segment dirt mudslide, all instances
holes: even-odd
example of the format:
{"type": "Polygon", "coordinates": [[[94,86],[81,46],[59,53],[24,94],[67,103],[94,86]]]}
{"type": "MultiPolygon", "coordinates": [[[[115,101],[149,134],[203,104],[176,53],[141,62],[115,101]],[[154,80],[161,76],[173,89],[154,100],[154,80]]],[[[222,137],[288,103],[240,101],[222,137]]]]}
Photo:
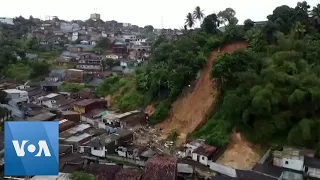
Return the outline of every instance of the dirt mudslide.
{"type": "Polygon", "coordinates": [[[232,52],[238,49],[247,47],[247,43],[243,42],[226,45],[220,51],[214,50],[208,60],[206,67],[200,72],[200,77],[195,83],[193,91],[182,95],[172,104],[172,108],[171,113],[168,118],[163,122],[156,125],[157,128],[161,128],[163,133],[162,139],[166,138],[169,133],[175,129],[180,133],[179,140],[181,142],[185,141],[187,134],[194,131],[205,123],[207,117],[214,107],[216,103],[217,94],[217,90],[214,82],[210,76],[212,65],[217,56],[227,52],[232,52]]]}

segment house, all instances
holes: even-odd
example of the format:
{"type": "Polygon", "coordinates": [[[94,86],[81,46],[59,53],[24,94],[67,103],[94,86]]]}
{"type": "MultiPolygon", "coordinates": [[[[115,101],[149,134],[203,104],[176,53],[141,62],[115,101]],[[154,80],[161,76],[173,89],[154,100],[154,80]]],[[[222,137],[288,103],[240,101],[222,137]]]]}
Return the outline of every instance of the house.
{"type": "Polygon", "coordinates": [[[183,156],[187,157],[191,157],[192,159],[192,154],[194,150],[195,150],[203,144],[205,143],[204,140],[198,139],[196,140],[195,140],[191,142],[185,144],[185,155],[183,156]]]}
{"type": "Polygon", "coordinates": [[[89,173],[94,175],[95,177],[96,175],[96,179],[101,180],[105,179],[110,180],[108,179],[113,180],[117,172],[118,172],[122,169],[121,166],[117,165],[113,165],[99,164],[92,163],[88,165],[88,166],[85,170],[86,173],[89,173]]]}
{"type": "Polygon", "coordinates": [[[55,70],[51,70],[50,75],[49,73],[49,77],[56,78],[58,78],[58,81],[63,81],[65,76],[65,71],[67,70],[61,69],[63,70],[56,69],[55,70]]]}
{"type": "Polygon", "coordinates": [[[144,169],[144,174],[142,178],[142,180],[176,180],[177,176],[177,160],[175,157],[171,156],[165,156],[158,155],[151,157],[146,163],[146,165],[144,169]]]}
{"type": "Polygon", "coordinates": [[[114,178],[114,180],[141,180],[142,176],[142,172],[140,170],[132,168],[124,168],[122,169],[118,172],[116,174],[114,178]]]}
{"type": "Polygon", "coordinates": [[[94,45],[81,44],[78,44],[74,45],[70,45],[68,46],[68,50],[71,52],[94,52],[94,45]]]}
{"type": "Polygon", "coordinates": [[[52,103],[52,108],[55,108],[62,111],[69,110],[71,110],[73,108],[73,104],[78,100],[73,99],[69,99],[61,98],[63,99],[58,99],[54,101],[56,102],[52,103]]]}
{"type": "Polygon", "coordinates": [[[122,68],[133,67],[137,61],[135,60],[125,59],[121,59],[120,62],[120,66],[124,67],[122,68]]]}
{"type": "Polygon", "coordinates": [[[65,131],[59,134],[59,139],[63,142],[75,145],[76,146],[77,146],[84,142],[85,142],[92,138],[91,137],[92,135],[88,133],[85,132],[85,130],[91,127],[90,125],[86,124],[79,124],[79,125],[65,131]]]}
{"type": "Polygon", "coordinates": [[[88,71],[103,71],[104,69],[104,60],[100,59],[92,59],[88,60],[88,59],[86,60],[79,60],[79,61],[76,66],[77,69],[80,69],[88,71]]]}
{"type": "Polygon", "coordinates": [[[69,119],[67,120],[72,121],[76,123],[80,122],[81,118],[80,114],[78,112],[70,111],[62,111],[61,116],[63,119],[69,119]]]}
{"type": "Polygon", "coordinates": [[[138,125],[143,125],[147,124],[149,117],[145,112],[137,110],[133,111],[132,111],[117,115],[115,115],[115,117],[120,124],[120,127],[132,127],[138,125]]]}
{"type": "Polygon", "coordinates": [[[70,82],[76,83],[80,83],[84,82],[85,74],[84,76],[84,71],[79,69],[68,69],[67,71],[66,69],[65,80],[65,81],[70,82]]]}
{"type": "Polygon", "coordinates": [[[56,58],[56,63],[59,65],[67,65],[71,63],[76,63],[80,58],[82,53],[80,52],[74,52],[64,51],[60,56],[56,58]]]}
{"type": "Polygon", "coordinates": [[[65,99],[65,96],[61,94],[53,93],[51,93],[45,96],[42,96],[38,98],[37,98],[36,102],[38,105],[42,105],[48,107],[48,108],[52,108],[55,107],[56,101],[58,100],[65,99]]]}
{"type": "Polygon", "coordinates": [[[104,109],[93,109],[87,112],[88,113],[81,114],[81,121],[86,122],[96,127],[99,127],[98,123],[103,121],[98,121],[100,120],[96,118],[100,116],[100,114],[101,114],[106,110],[104,109]]]}
{"type": "Polygon", "coordinates": [[[116,149],[119,137],[117,135],[113,134],[109,135],[107,134],[103,134],[101,135],[83,143],[80,145],[80,149],[79,152],[82,153],[98,157],[105,157],[107,153],[108,154],[114,154],[116,149]]]}
{"type": "Polygon", "coordinates": [[[14,19],[13,18],[5,17],[0,17],[0,25],[1,23],[5,24],[14,25],[14,20],[13,22],[14,19]]]}
{"type": "Polygon", "coordinates": [[[202,164],[207,166],[209,161],[211,161],[212,156],[216,153],[217,149],[213,146],[211,146],[206,144],[202,144],[192,152],[192,158],[193,160],[201,163],[202,164]]]}
{"type": "Polygon", "coordinates": [[[26,59],[35,61],[39,59],[39,55],[38,54],[26,53],[26,59]]]}
{"type": "Polygon", "coordinates": [[[60,120],[59,123],[59,133],[60,133],[69,129],[76,126],[75,122],[67,120],[68,119],[62,119],[64,120],[60,120]]]}
{"type": "Polygon", "coordinates": [[[127,54],[128,51],[127,48],[126,44],[123,42],[115,42],[112,46],[112,53],[119,54],[127,54]]]}
{"type": "Polygon", "coordinates": [[[116,60],[122,58],[122,55],[112,54],[107,54],[106,57],[106,59],[111,59],[116,60]]]}
{"type": "Polygon", "coordinates": [[[105,108],[106,106],[106,101],[101,99],[84,99],[79,101],[74,104],[74,111],[76,111],[82,114],[84,114],[92,110],[92,109],[101,108],[105,108]]]}
{"type": "Polygon", "coordinates": [[[54,79],[51,79],[51,81],[47,81],[41,82],[40,87],[41,85],[41,88],[45,91],[54,91],[58,90],[58,84],[56,83],[58,80],[58,78],[54,79]]]}
{"type": "Polygon", "coordinates": [[[47,112],[42,113],[32,117],[28,118],[27,121],[52,121],[56,118],[56,114],[54,114],[50,112],[47,111],[47,112]]]}
{"type": "Polygon", "coordinates": [[[29,101],[29,99],[28,92],[23,90],[13,89],[7,89],[3,91],[6,92],[9,98],[12,99],[22,99],[24,101],[29,101]]]}
{"type": "Polygon", "coordinates": [[[113,134],[107,135],[109,134],[103,134],[90,140],[90,141],[85,142],[80,145],[80,153],[84,153],[95,156],[100,157],[105,157],[107,153],[108,154],[114,154],[118,148],[118,147],[123,146],[127,146],[133,139],[133,133],[130,131],[122,129],[117,129],[117,131],[113,134]]]}

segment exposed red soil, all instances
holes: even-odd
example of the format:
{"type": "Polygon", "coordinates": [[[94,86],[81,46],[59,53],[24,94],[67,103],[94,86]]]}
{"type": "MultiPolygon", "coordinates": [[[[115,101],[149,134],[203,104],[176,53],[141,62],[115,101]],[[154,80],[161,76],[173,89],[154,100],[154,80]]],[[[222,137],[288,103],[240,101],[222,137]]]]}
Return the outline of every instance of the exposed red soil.
{"type": "Polygon", "coordinates": [[[193,132],[200,127],[205,123],[209,115],[215,106],[217,97],[218,97],[217,89],[214,82],[211,78],[210,75],[213,63],[216,58],[223,53],[232,52],[238,49],[247,47],[247,43],[243,42],[239,42],[237,43],[233,43],[225,46],[219,50],[214,50],[208,60],[206,67],[200,72],[200,77],[195,83],[193,91],[183,95],[175,101],[172,105],[171,113],[167,119],[163,122],[156,125],[157,128],[161,128],[163,133],[163,138],[166,138],[169,133],[176,129],[180,134],[179,138],[180,142],[185,141],[187,134],[193,132]]]}

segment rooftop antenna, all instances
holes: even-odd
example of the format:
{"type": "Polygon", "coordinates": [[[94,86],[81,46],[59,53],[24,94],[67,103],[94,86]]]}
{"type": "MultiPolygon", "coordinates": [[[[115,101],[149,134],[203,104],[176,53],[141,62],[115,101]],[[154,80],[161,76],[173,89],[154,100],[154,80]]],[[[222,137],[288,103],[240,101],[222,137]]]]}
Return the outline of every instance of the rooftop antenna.
{"type": "Polygon", "coordinates": [[[161,16],[161,29],[163,29],[163,16],[161,16]]]}
{"type": "Polygon", "coordinates": [[[94,8],[94,13],[97,14],[97,8],[94,8]]]}

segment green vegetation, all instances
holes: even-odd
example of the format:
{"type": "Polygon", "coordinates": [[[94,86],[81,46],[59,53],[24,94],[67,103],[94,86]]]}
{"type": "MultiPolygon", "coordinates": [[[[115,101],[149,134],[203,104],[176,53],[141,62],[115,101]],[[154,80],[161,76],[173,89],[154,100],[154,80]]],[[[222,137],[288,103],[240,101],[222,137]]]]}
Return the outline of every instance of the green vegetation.
{"type": "Polygon", "coordinates": [[[112,76],[106,79],[105,79],[104,83],[98,87],[97,94],[101,97],[105,97],[109,95],[112,97],[112,107],[118,109],[122,112],[124,112],[138,109],[139,108],[144,105],[143,96],[135,90],[133,81],[135,80],[130,77],[126,77],[112,76]]]}
{"type": "Polygon", "coordinates": [[[27,60],[26,55],[27,52],[40,52],[38,41],[36,38],[32,38],[28,39],[25,35],[31,28],[34,24],[33,20],[29,20],[19,17],[14,20],[15,24],[14,26],[6,25],[2,25],[0,28],[0,75],[4,76],[21,81],[25,81],[29,79],[37,79],[41,78],[49,73],[50,66],[45,59],[37,61],[27,60]]]}
{"type": "Polygon", "coordinates": [[[59,88],[61,91],[69,92],[74,93],[76,93],[80,91],[85,88],[85,85],[84,84],[76,83],[71,83],[63,82],[59,88]]]}
{"type": "Polygon", "coordinates": [[[167,139],[169,141],[175,142],[178,138],[179,136],[179,132],[178,134],[177,130],[172,130],[168,136],[167,139]]]}
{"type": "Polygon", "coordinates": [[[320,123],[319,118],[320,86],[320,27],[319,16],[320,8],[319,4],[311,10],[311,16],[308,15],[309,5],[305,2],[299,2],[295,8],[284,6],[278,6],[268,18],[268,22],[260,27],[253,27],[250,20],[246,20],[245,27],[245,36],[249,44],[249,49],[222,55],[214,63],[212,69],[212,77],[216,79],[221,92],[219,107],[208,123],[192,135],[204,138],[216,146],[223,146],[228,140],[228,135],[234,126],[243,131],[253,141],[259,143],[263,142],[271,144],[288,144],[320,149],[320,123]]]}
{"type": "Polygon", "coordinates": [[[92,175],[84,172],[73,172],[71,176],[71,179],[74,180],[96,180],[95,176],[92,175]]]}

